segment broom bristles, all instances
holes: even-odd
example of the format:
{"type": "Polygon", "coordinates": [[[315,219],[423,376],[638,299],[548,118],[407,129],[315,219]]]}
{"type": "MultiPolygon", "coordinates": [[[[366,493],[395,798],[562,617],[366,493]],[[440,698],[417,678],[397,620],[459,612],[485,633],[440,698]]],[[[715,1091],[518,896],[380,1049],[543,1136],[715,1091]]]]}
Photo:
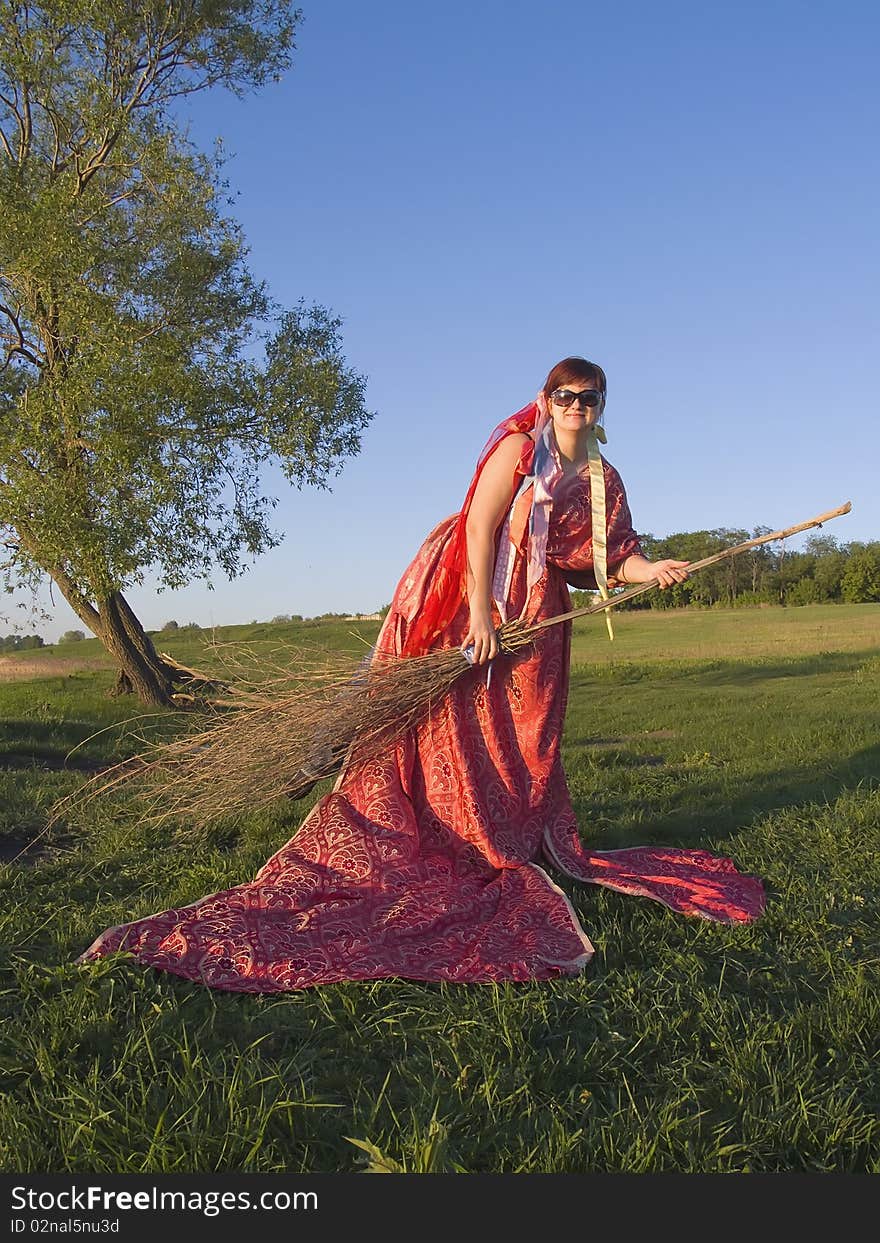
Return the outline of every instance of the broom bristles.
{"type": "MultiPolygon", "coordinates": [[[[153,826],[172,819],[198,829],[305,794],[318,781],[336,774],[343,763],[357,764],[407,734],[430,715],[469,667],[459,648],[447,648],[414,657],[376,656],[369,665],[327,657],[318,668],[305,668],[298,652],[289,653],[287,668],[277,666],[259,679],[236,683],[234,696],[197,714],[186,713],[190,728],[180,737],[161,743],[146,742],[143,751],[96,775],[79,790],[54,806],[53,821],[96,798],[132,790],[141,820],[153,826]]],[[[534,640],[529,628],[514,621],[498,629],[501,651],[510,655],[534,640]]]]}

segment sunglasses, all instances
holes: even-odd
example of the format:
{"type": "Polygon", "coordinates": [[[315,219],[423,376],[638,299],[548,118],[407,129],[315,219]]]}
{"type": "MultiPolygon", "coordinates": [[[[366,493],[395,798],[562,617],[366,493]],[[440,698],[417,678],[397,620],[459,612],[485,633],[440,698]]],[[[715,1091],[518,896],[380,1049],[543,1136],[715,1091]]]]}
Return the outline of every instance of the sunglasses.
{"type": "Polygon", "coordinates": [[[577,404],[579,410],[584,411],[588,408],[596,408],[603,399],[603,393],[595,389],[587,389],[578,393],[566,388],[559,388],[551,394],[553,401],[564,409],[569,408],[573,403],[577,404]]]}

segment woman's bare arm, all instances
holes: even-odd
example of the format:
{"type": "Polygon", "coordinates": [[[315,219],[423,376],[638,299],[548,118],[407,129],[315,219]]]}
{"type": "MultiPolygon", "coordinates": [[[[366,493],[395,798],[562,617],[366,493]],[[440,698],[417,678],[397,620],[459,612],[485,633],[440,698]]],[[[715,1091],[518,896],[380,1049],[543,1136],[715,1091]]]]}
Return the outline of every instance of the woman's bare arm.
{"type": "Polygon", "coordinates": [[[615,567],[614,575],[620,584],[636,584],[648,582],[656,579],[662,589],[686,581],[689,575],[686,567],[691,563],[686,560],[664,559],[653,562],[638,554],[632,554],[615,567]]]}
{"type": "Polygon", "coordinates": [[[491,587],[494,568],[496,533],[511,501],[515,479],[515,468],[528,437],[520,433],[513,433],[503,439],[484,466],[471,503],[466,526],[468,565],[468,594],[470,609],[469,630],[462,644],[463,649],[472,644],[474,648],[474,664],[481,664],[495,656],[498,649],[491,608],[491,587]]]}

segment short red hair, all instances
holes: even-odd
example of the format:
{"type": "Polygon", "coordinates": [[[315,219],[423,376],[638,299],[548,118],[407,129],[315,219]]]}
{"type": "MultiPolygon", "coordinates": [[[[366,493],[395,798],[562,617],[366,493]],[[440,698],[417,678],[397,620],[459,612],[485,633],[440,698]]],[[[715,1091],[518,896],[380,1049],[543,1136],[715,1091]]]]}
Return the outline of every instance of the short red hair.
{"type": "Polygon", "coordinates": [[[573,356],[561,360],[551,369],[543,388],[543,393],[546,399],[557,389],[576,381],[590,384],[606,395],[607,391],[607,381],[603,369],[598,365],[580,356],[573,356]]]}

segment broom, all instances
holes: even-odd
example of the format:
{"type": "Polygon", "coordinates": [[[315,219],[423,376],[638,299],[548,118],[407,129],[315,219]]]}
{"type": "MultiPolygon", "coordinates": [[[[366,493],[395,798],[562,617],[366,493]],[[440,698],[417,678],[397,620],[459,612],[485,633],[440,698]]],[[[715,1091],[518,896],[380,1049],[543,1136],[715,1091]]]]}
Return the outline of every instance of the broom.
{"type": "MultiPolygon", "coordinates": [[[[287,799],[302,798],[318,781],[336,773],[344,762],[357,763],[404,736],[429,716],[468,669],[468,657],[456,646],[406,658],[380,656],[354,670],[337,662],[312,672],[284,673],[242,689],[240,699],[214,708],[207,726],[203,718],[187,733],[171,742],[149,745],[145,751],[97,775],[53,809],[53,821],[72,806],[136,782],[141,818],[155,825],[170,818],[187,820],[195,829],[287,799]]],[[[603,601],[530,624],[515,618],[497,629],[500,655],[513,655],[532,645],[548,626],[606,610],[658,587],[657,579],[630,587],[603,601]]],[[[808,521],[752,539],[689,564],[688,575],[763,544],[794,535],[850,511],[849,503],[808,521]]]]}

